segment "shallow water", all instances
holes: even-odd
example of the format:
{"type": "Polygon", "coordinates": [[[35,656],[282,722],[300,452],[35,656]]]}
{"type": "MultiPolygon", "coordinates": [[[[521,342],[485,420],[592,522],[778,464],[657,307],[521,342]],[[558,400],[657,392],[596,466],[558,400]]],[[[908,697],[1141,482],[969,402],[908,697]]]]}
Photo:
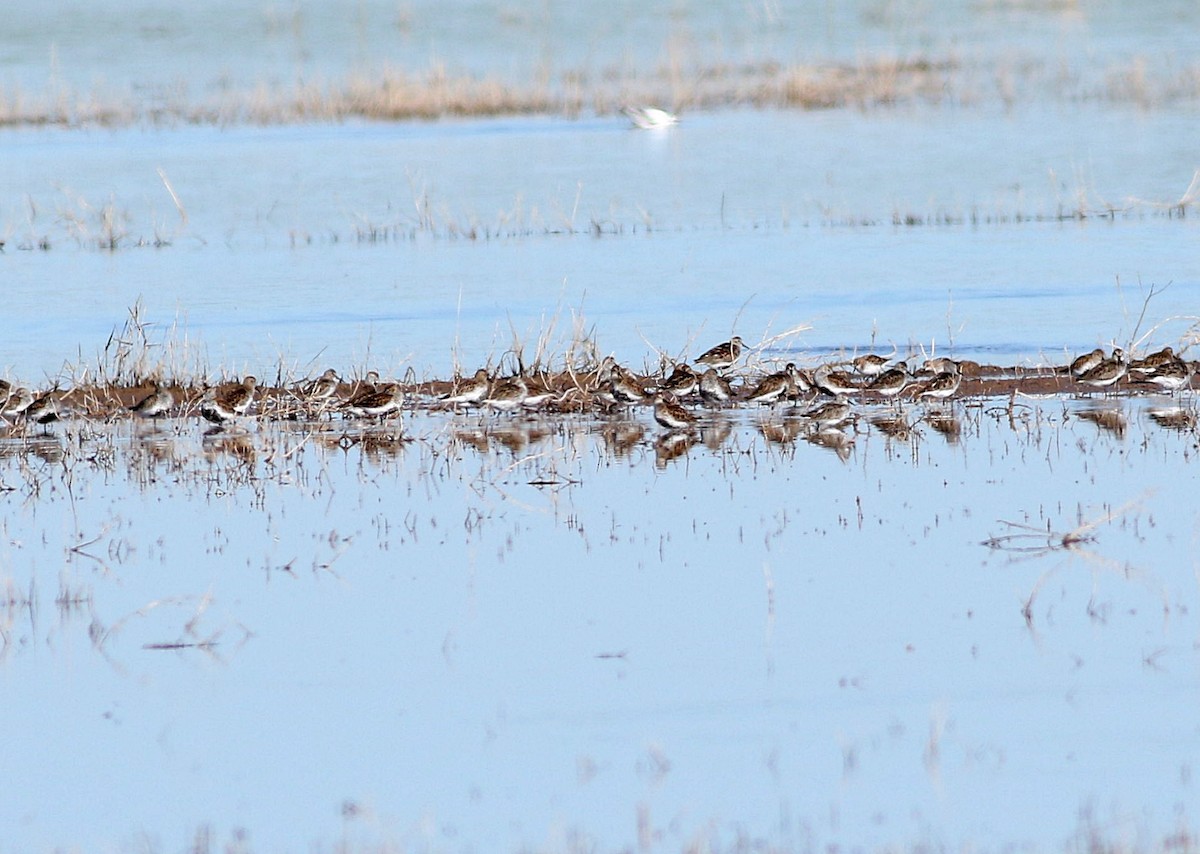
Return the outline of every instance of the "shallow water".
{"type": "MultiPolygon", "coordinates": [[[[662,436],[644,409],[623,418],[508,419],[409,411],[401,431],[274,422],[210,434],[195,420],[69,422],[0,435],[0,722],[4,727],[0,849],[203,850],[244,841],[253,851],[390,845],[419,850],[633,850],[940,846],[1065,848],[1094,829],[1104,841],[1151,847],[1179,826],[1194,826],[1200,517],[1194,500],[1195,400],[1127,398],[957,401],[948,417],[910,406],[900,426],[869,406],[846,431],[816,435],[798,418],[746,408],[706,419],[694,444],[662,436]]],[[[635,366],[693,355],[737,332],[761,364],[860,351],[946,353],[1007,365],[1056,363],[1097,345],[1185,348],[1197,338],[1196,104],[1071,101],[1140,57],[1151,73],[1196,62],[1196,3],[904,3],[636,5],[320,4],[284,4],[40,4],[0,31],[0,89],[134,92],[151,102],[396,68],[498,76],[522,86],[567,68],[650,72],[660,63],[850,62],[892,55],[958,58],[970,66],[1064,68],[1063,88],[957,104],[866,110],[689,112],[667,133],[634,132],[620,117],[524,118],[327,126],[0,130],[0,373],[42,388],[95,380],[135,303],[150,345],[145,368],[183,379],[340,373],[440,377],[502,361],[516,334],[530,359],[542,334],[554,365],[579,336],[635,366]]]]}
{"type": "Polygon", "coordinates": [[[1183,139],[1191,121],[1172,112],[1137,117],[1108,109],[1074,114],[1076,124],[1043,130],[1058,118],[1053,110],[983,118],[930,110],[890,114],[727,113],[696,117],[665,135],[631,132],[616,121],[572,122],[537,120],[307,128],[104,132],[9,131],[0,175],[7,240],[2,262],[12,295],[3,322],[9,374],[55,377],[66,361],[91,361],[139,299],[144,319],[188,337],[187,365],[266,374],[280,362],[301,374],[328,364],[449,375],[456,355],[465,368],[498,356],[518,334],[530,350],[545,329],[558,353],[572,336],[572,312],[594,327],[600,348],[631,361],[706,347],[736,331],[753,342],[805,324],[812,329],[779,345],[817,354],[870,345],[948,349],[977,358],[1032,362],[1148,332],[1148,324],[1175,317],[1149,343],[1176,341],[1195,319],[1200,260],[1193,250],[1198,219],[1164,214],[1184,194],[1196,164],[1184,147],[1146,156],[1159,139],[1183,139]],[[111,203],[123,235],[115,252],[100,249],[104,206],[111,203]],[[1149,288],[1169,286],[1151,301],[1144,325],[1136,324],[1149,288]],[[184,206],[185,223],[156,171],[161,168],[184,206]],[[892,225],[909,216],[952,224],[892,225]],[[57,297],[53,316],[42,311],[48,287],[57,297]],[[1081,209],[1091,219],[1056,221],[1081,209]]]}
{"type": "Polygon", "coordinates": [[[424,72],[433,65],[525,83],[573,69],[596,74],[615,68],[646,72],[666,64],[855,61],[871,55],[950,55],[983,63],[1045,61],[1096,73],[1140,59],[1151,65],[1186,66],[1200,51],[1189,36],[1198,23],[1196,5],[1185,0],[1163,0],[1150,9],[1109,0],[1088,3],[1026,2],[943,4],[868,1],[833,3],[680,3],[673,0],[610,3],[599,9],[567,3],[501,3],[359,0],[349,7],[312,0],[247,3],[224,1],[183,7],[133,0],[98,5],[67,0],[31,8],[0,35],[0,83],[34,93],[55,86],[167,96],[183,88],[198,98],[229,89],[334,78],[387,66],[424,72]]]}
{"type": "Polygon", "coordinates": [[[1198,434],[1161,428],[1143,398],[1108,402],[958,403],[945,415],[909,407],[910,435],[893,439],[870,421],[892,410],[866,407],[838,450],[783,415],[739,410],[703,426],[701,440],[673,459],[644,410],[616,422],[569,418],[539,421],[409,414],[403,436],[275,425],[205,436],[195,420],[108,427],[70,423],[3,444],[6,697],[5,767],[23,786],[7,791],[0,817],[23,848],[100,844],[176,847],[207,823],[218,841],[244,826],[256,851],[340,838],[452,850],[566,844],[576,832],[607,850],[637,844],[639,820],[669,848],[703,837],[729,847],[739,835],[793,846],[870,846],[924,839],[948,845],[1054,844],[1076,833],[1084,809],[1108,836],[1164,834],[1188,811],[1200,742],[1194,719],[1198,525],[1190,482],[1198,434]],[[1061,536],[1088,523],[1074,549],[1062,548],[1061,536]],[[1093,408],[1109,412],[1107,427],[1081,416],[1093,408]]]}

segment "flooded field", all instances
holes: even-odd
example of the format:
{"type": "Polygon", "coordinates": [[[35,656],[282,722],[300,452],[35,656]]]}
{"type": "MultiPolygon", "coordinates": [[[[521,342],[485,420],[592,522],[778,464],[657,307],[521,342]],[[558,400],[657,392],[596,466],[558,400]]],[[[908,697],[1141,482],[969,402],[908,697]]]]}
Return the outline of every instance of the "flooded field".
{"type": "Polygon", "coordinates": [[[559,851],[1196,850],[1200,567],[1195,359],[1200,332],[1200,72],[1196,5],[1053,2],[632,5],[360,3],[41,4],[0,32],[0,717],[0,851],[559,851]],[[732,400],[658,394],[679,362],[734,379],[732,400]],[[871,352],[906,368],[894,400],[853,359],[871,352]],[[638,130],[619,108],[650,103],[679,114],[670,127],[638,130]],[[708,347],[743,340],[734,366],[696,360],[708,347]],[[1167,346],[1179,359],[1139,374],[1135,361],[1167,346]],[[478,398],[449,401],[479,368],[488,384],[478,398]],[[1092,375],[1067,365],[1097,347],[1108,360],[1092,375]],[[300,384],[331,368],[338,383],[328,397],[300,384]]]}
{"type": "Polygon", "coordinates": [[[403,427],[268,423],[212,431],[193,420],[58,425],[0,442],[5,527],[4,676],[8,689],[6,766],[23,780],[5,796],[4,824],[22,828],[23,849],[101,838],[118,847],[180,848],[198,832],[224,842],[244,829],[253,850],[292,848],[320,839],[438,850],[494,845],[507,848],[825,846],[1058,844],[1090,831],[1127,843],[1152,843],[1190,819],[1200,738],[1194,720],[1197,591],[1196,420],[1164,417],[1173,407],[1139,398],[1025,403],[980,398],[938,407],[868,405],[844,428],[818,431],[788,412],[741,409],[706,417],[685,439],[657,428],[645,407],[612,418],[408,414],[403,427]]]}

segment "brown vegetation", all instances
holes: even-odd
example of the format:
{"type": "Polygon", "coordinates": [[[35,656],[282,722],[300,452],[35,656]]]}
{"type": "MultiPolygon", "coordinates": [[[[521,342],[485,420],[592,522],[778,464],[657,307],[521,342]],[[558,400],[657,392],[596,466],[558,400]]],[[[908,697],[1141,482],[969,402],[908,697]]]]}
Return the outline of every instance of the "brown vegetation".
{"type": "Polygon", "coordinates": [[[1200,67],[1191,66],[1155,71],[1142,59],[1105,69],[1098,78],[1046,63],[1023,63],[984,68],[956,56],[918,57],[873,57],[850,63],[784,64],[772,61],[682,67],[672,62],[645,73],[610,69],[547,71],[528,83],[451,72],[440,62],[421,72],[385,67],[335,80],[298,80],[290,84],[260,86],[196,98],[184,85],[157,91],[150,102],[141,93],[98,90],[83,93],[55,85],[40,93],[0,88],[0,126],[175,124],[204,124],[332,122],[356,118],[375,120],[424,120],[450,116],[549,115],[575,117],[586,114],[611,115],[627,104],[653,103],[684,111],[740,107],[793,109],[870,108],[913,103],[967,105],[995,102],[1008,106],[1022,99],[1044,98],[1133,104],[1145,109],[1200,98],[1200,67]]]}

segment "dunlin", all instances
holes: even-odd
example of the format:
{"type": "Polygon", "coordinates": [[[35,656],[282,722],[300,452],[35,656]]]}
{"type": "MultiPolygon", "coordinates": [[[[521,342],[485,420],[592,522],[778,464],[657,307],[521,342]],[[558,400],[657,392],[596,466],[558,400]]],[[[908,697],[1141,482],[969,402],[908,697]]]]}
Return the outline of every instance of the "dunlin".
{"type": "Polygon", "coordinates": [[[857,357],[852,360],[852,365],[858,373],[864,376],[871,377],[876,376],[882,373],[890,359],[876,354],[865,354],[857,357]]]}
{"type": "Polygon", "coordinates": [[[663,427],[670,430],[688,429],[697,422],[697,417],[682,406],[672,394],[667,392],[659,394],[654,407],[654,417],[656,422],[663,427]]]}
{"type": "Polygon", "coordinates": [[[802,415],[816,424],[819,429],[834,427],[843,423],[850,417],[851,407],[849,403],[840,399],[822,404],[807,411],[802,415]]]}
{"type": "Polygon", "coordinates": [[[954,395],[958,390],[961,384],[961,374],[958,363],[949,360],[950,368],[936,373],[931,379],[926,382],[924,387],[920,393],[920,397],[944,400],[954,395]]]}
{"type": "Polygon", "coordinates": [[[832,364],[823,364],[816,369],[813,376],[813,384],[822,391],[835,397],[858,393],[862,389],[849,373],[836,369],[832,364]]]}
{"type": "Polygon", "coordinates": [[[1181,389],[1190,384],[1193,372],[1190,364],[1177,358],[1157,366],[1155,370],[1144,377],[1146,381],[1154,383],[1162,388],[1173,392],[1181,389]]]}
{"type": "Polygon", "coordinates": [[[242,383],[222,392],[211,391],[200,404],[200,414],[208,420],[218,424],[245,415],[251,405],[257,382],[254,376],[247,376],[242,383]]]}
{"type": "Polygon", "coordinates": [[[738,335],[710,349],[694,360],[695,362],[718,370],[722,370],[732,366],[740,356],[744,345],[743,341],[738,335]]]}
{"type": "Polygon", "coordinates": [[[698,384],[698,376],[692,368],[684,363],[675,366],[673,373],[662,383],[661,390],[669,392],[677,397],[684,397],[696,391],[698,384]]]}
{"type": "Polygon", "coordinates": [[[1077,377],[1081,376],[1094,368],[1104,361],[1105,355],[1103,349],[1097,348],[1090,352],[1079,356],[1073,360],[1069,367],[1069,371],[1073,376],[1077,377]]]}
{"type": "Polygon", "coordinates": [[[321,376],[304,384],[301,389],[301,394],[311,402],[327,401],[335,395],[339,386],[337,371],[332,367],[323,372],[321,376]]]}
{"type": "Polygon", "coordinates": [[[729,382],[717,372],[716,368],[708,368],[699,380],[699,389],[701,397],[705,403],[718,406],[728,402],[733,398],[733,391],[729,382]]]}
{"type": "Polygon", "coordinates": [[[27,421],[43,424],[47,424],[58,420],[60,416],[59,405],[58,401],[53,393],[48,392],[39,396],[25,409],[24,414],[27,421]]]}
{"type": "Polygon", "coordinates": [[[896,367],[882,372],[867,386],[867,390],[889,398],[895,398],[904,391],[910,383],[911,379],[905,367],[896,367]]]}
{"type": "Polygon", "coordinates": [[[1111,358],[1102,360],[1099,364],[1080,375],[1077,379],[1081,383],[1098,388],[1105,388],[1113,385],[1126,375],[1127,369],[1123,351],[1119,348],[1114,350],[1111,358]]]}
{"type": "Polygon", "coordinates": [[[455,383],[451,391],[443,397],[444,401],[455,405],[459,403],[474,404],[482,401],[487,396],[490,384],[487,369],[480,367],[470,379],[461,380],[455,383]]]}
{"type": "Polygon", "coordinates": [[[520,375],[507,378],[499,379],[492,383],[489,392],[484,400],[486,405],[498,411],[511,412],[520,407],[526,399],[528,389],[525,381],[520,375]]]}
{"type": "Polygon", "coordinates": [[[389,382],[358,394],[352,397],[343,404],[343,408],[352,415],[363,417],[378,417],[382,419],[391,413],[399,411],[403,403],[403,391],[400,384],[389,382]]]}
{"type": "Polygon", "coordinates": [[[795,363],[789,363],[783,371],[771,374],[762,379],[748,397],[748,401],[764,404],[773,403],[782,397],[796,395],[795,377],[797,370],[795,363]]]}
{"type": "Polygon", "coordinates": [[[1171,347],[1167,346],[1157,352],[1149,354],[1142,358],[1129,362],[1128,369],[1129,373],[1149,374],[1161,367],[1179,360],[1171,347]]]}
{"type": "Polygon", "coordinates": [[[153,391],[143,397],[136,403],[129,407],[129,411],[140,418],[155,418],[169,411],[175,404],[174,394],[160,383],[156,382],[153,387],[153,391]]]}

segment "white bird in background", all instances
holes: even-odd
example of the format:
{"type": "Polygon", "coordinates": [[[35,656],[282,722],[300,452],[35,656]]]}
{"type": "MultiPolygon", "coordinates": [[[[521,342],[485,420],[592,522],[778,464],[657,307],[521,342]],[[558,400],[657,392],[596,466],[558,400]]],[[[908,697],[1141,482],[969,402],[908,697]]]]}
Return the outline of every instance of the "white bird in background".
{"type": "Polygon", "coordinates": [[[644,107],[626,106],[622,111],[637,128],[649,130],[665,128],[677,124],[679,120],[677,115],[655,107],[644,107]]]}

